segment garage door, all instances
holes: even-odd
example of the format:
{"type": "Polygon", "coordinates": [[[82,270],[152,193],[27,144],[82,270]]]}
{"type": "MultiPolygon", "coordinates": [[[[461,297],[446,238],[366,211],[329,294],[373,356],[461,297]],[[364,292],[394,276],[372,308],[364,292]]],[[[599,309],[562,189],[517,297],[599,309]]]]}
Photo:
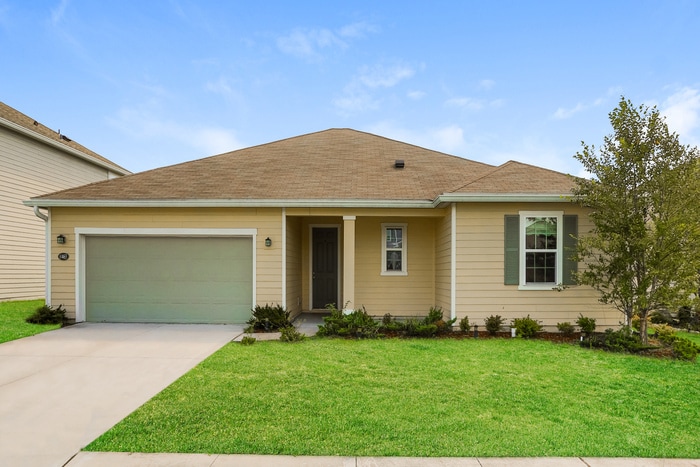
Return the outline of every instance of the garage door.
{"type": "Polygon", "coordinates": [[[87,236],[85,248],[86,320],[101,322],[220,323],[243,323],[250,318],[253,296],[253,246],[251,237],[127,237],[87,236]]]}

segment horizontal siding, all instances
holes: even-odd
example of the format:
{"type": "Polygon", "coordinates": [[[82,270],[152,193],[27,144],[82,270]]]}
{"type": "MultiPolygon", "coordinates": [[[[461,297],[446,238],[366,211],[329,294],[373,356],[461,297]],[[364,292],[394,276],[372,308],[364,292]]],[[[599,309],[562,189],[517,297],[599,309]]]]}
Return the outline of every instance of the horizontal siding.
{"type": "Polygon", "coordinates": [[[381,316],[387,313],[400,316],[426,316],[431,306],[435,306],[435,230],[436,220],[428,218],[358,218],[356,222],[355,299],[357,306],[364,306],[371,315],[381,316]],[[381,276],[381,256],[382,230],[380,225],[384,222],[406,223],[406,260],[408,276],[381,276]]]}
{"type": "Polygon", "coordinates": [[[286,222],[286,246],[287,250],[286,259],[286,287],[287,299],[286,308],[292,315],[296,315],[302,311],[302,267],[301,244],[302,239],[301,230],[301,219],[297,217],[287,217],[286,222]]]}
{"type": "Polygon", "coordinates": [[[108,175],[107,170],[6,129],[0,127],[0,234],[0,271],[7,273],[0,276],[0,301],[39,298],[45,295],[45,223],[34,215],[32,208],[24,206],[22,202],[36,196],[106,179],[108,175]]]}
{"type": "Polygon", "coordinates": [[[435,229],[436,233],[435,262],[435,305],[440,306],[443,310],[445,317],[449,316],[451,312],[451,230],[451,211],[450,214],[438,220],[435,229]]]}
{"type": "Polygon", "coordinates": [[[531,290],[518,290],[517,286],[504,286],[504,227],[504,214],[516,214],[522,210],[562,210],[567,214],[579,214],[579,231],[584,232],[591,228],[587,217],[582,209],[572,204],[563,203],[559,205],[545,204],[538,205],[512,204],[499,205],[491,204],[467,204],[457,205],[457,318],[467,315],[472,323],[483,324],[485,318],[491,315],[502,315],[508,324],[512,319],[528,315],[553,329],[558,322],[574,322],[580,314],[596,318],[599,326],[603,328],[617,325],[620,319],[619,312],[598,302],[598,294],[589,287],[575,286],[560,292],[552,290],[537,291],[531,290]]]}
{"type": "Polygon", "coordinates": [[[68,238],[65,245],[52,245],[51,266],[52,278],[51,303],[65,305],[69,317],[75,318],[75,228],[144,228],[257,229],[256,260],[256,271],[257,291],[255,299],[256,304],[275,303],[282,303],[281,287],[282,261],[281,209],[191,208],[51,208],[52,226],[54,232],[63,232],[68,238]],[[71,256],[68,261],[57,260],[58,251],[67,253],[71,256]],[[272,247],[264,247],[264,241],[267,236],[273,240],[272,247]]]}

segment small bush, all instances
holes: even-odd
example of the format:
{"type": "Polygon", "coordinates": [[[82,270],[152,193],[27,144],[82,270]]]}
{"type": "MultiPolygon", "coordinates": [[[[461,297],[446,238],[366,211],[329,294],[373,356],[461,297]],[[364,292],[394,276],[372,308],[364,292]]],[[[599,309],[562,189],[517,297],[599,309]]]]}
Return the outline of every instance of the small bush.
{"type": "Polygon", "coordinates": [[[299,331],[293,326],[288,326],[290,327],[285,327],[280,329],[281,334],[280,341],[285,342],[300,342],[305,340],[307,336],[299,331]]]}
{"type": "Polygon", "coordinates": [[[27,317],[25,321],[32,324],[64,324],[66,320],[65,315],[66,311],[61,304],[56,309],[48,305],[44,305],[37,308],[31,316],[27,317]]]}
{"type": "Polygon", "coordinates": [[[675,358],[695,362],[698,354],[700,353],[700,346],[689,340],[685,338],[677,337],[674,341],[672,345],[673,354],[675,358]]]}
{"type": "Polygon", "coordinates": [[[596,325],[596,320],[593,318],[584,317],[581,313],[579,317],[575,323],[580,327],[582,333],[589,337],[595,331],[596,325]]]}
{"type": "Polygon", "coordinates": [[[256,342],[256,338],[255,338],[251,336],[245,336],[240,340],[241,345],[245,345],[247,346],[252,345],[256,342]]]}
{"type": "Polygon", "coordinates": [[[653,324],[668,324],[670,325],[674,323],[674,319],[669,311],[665,309],[659,309],[661,310],[656,310],[649,314],[648,319],[653,324]]]}
{"type": "Polygon", "coordinates": [[[499,315],[491,315],[485,319],[485,324],[486,330],[490,333],[488,334],[494,335],[501,330],[503,325],[504,319],[499,315]]]}
{"type": "Polygon", "coordinates": [[[557,328],[560,333],[565,336],[570,336],[574,334],[575,328],[571,323],[567,322],[563,322],[561,323],[557,323],[557,328]]]}
{"type": "Polygon", "coordinates": [[[527,317],[513,319],[510,326],[516,329],[516,334],[524,338],[530,338],[535,336],[538,331],[539,333],[542,329],[542,325],[537,321],[531,318],[528,313],[527,317]]]}
{"type": "Polygon", "coordinates": [[[470,329],[470,324],[468,316],[464,316],[459,322],[459,326],[460,330],[464,332],[468,332],[470,329]]]}
{"type": "Polygon", "coordinates": [[[324,325],[319,325],[318,336],[336,336],[366,338],[373,338],[378,336],[379,324],[366,312],[365,308],[355,310],[349,314],[345,314],[331,303],[326,308],[331,312],[330,316],[324,317],[324,325]]]}
{"type": "Polygon", "coordinates": [[[659,339],[663,343],[667,345],[671,344],[675,341],[676,337],[676,330],[670,326],[666,324],[653,324],[652,328],[655,332],[655,337],[659,339]]]}
{"type": "Polygon", "coordinates": [[[656,347],[643,344],[639,335],[633,333],[630,327],[624,326],[616,331],[612,329],[607,329],[603,335],[590,336],[587,343],[582,342],[581,345],[587,344],[591,347],[598,348],[613,352],[623,352],[636,353],[645,350],[654,349],[656,347]]]}
{"type": "MultiPolygon", "coordinates": [[[[641,319],[638,315],[634,315],[632,319],[631,320],[631,328],[638,332],[640,331],[641,324],[640,326],[641,319]]],[[[648,318],[647,316],[647,329],[651,328],[652,320],[650,315],[648,318]]]]}
{"type": "Polygon", "coordinates": [[[444,320],[443,316],[443,312],[441,307],[437,306],[438,307],[431,307],[427,316],[422,322],[422,324],[427,326],[431,325],[435,325],[438,333],[452,332],[452,326],[456,320],[456,318],[446,321],[444,320]]]}
{"type": "Polygon", "coordinates": [[[252,312],[252,316],[247,322],[250,330],[255,331],[273,332],[292,325],[291,321],[289,320],[290,312],[280,305],[272,306],[268,304],[264,306],[256,305],[252,312]]]}
{"type": "Polygon", "coordinates": [[[684,328],[689,326],[691,322],[693,317],[693,313],[691,308],[687,306],[684,306],[679,308],[677,315],[677,325],[684,328]]]}
{"type": "Polygon", "coordinates": [[[387,313],[383,316],[382,321],[382,325],[384,326],[391,325],[395,320],[390,313],[387,313]]]}

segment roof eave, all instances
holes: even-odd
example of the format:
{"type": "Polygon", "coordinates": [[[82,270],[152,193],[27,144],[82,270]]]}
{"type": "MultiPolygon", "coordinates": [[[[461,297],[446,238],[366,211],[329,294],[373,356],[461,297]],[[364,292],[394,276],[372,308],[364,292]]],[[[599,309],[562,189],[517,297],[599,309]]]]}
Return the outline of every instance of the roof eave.
{"type": "Polygon", "coordinates": [[[509,202],[525,202],[558,203],[571,201],[572,193],[476,193],[445,193],[437,197],[440,203],[460,202],[471,203],[485,203],[496,202],[500,203],[509,202]]]}
{"type": "Polygon", "coordinates": [[[114,173],[122,176],[131,174],[131,172],[116,165],[110,164],[100,160],[90,155],[35,132],[8,120],[0,117],[0,125],[11,130],[59,150],[106,169],[114,173]]]}

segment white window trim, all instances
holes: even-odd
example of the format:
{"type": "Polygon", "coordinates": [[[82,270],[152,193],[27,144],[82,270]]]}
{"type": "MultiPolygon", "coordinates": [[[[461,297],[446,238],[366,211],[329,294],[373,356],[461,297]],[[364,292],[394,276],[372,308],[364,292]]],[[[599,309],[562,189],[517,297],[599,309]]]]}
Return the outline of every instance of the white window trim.
{"type": "Polygon", "coordinates": [[[563,211],[519,211],[520,220],[519,241],[519,283],[520,281],[519,290],[552,290],[557,284],[561,284],[563,280],[563,211]],[[556,281],[552,283],[527,284],[526,281],[526,224],[525,219],[529,217],[557,217],[557,223],[556,273],[556,281]]]}
{"type": "Polygon", "coordinates": [[[407,223],[381,223],[381,250],[382,254],[381,263],[381,276],[408,276],[407,247],[407,223]],[[402,228],[402,256],[401,261],[402,271],[388,271],[386,268],[387,253],[386,246],[386,230],[389,228],[402,228]]]}

